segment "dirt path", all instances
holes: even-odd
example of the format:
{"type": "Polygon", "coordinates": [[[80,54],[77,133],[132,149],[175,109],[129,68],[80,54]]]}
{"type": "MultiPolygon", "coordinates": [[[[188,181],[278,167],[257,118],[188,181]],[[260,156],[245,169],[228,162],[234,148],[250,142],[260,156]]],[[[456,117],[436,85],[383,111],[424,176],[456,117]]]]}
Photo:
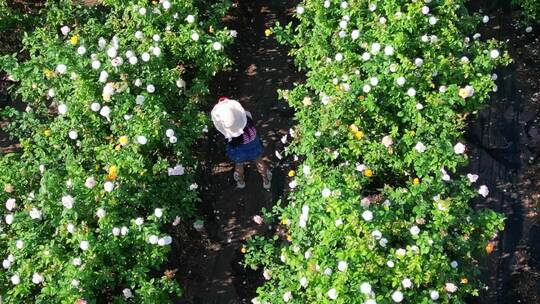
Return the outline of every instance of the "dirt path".
{"type": "Polygon", "coordinates": [[[481,261],[481,267],[487,288],[481,292],[480,302],[488,304],[527,303],[540,303],[540,244],[533,241],[539,239],[540,221],[539,209],[540,205],[540,127],[539,119],[540,101],[539,65],[540,61],[539,32],[526,34],[522,26],[518,26],[517,10],[507,1],[477,0],[472,6],[476,9],[481,9],[490,16],[491,20],[481,31],[483,39],[495,38],[501,41],[506,41],[510,53],[515,63],[498,71],[498,91],[493,94],[488,107],[472,121],[467,135],[469,144],[472,149],[469,171],[479,174],[481,183],[488,185],[490,192],[489,200],[480,200],[474,205],[478,208],[492,208],[506,216],[505,229],[497,238],[497,249],[490,257],[481,261]]]}
{"type": "Polygon", "coordinates": [[[298,75],[292,61],[287,55],[288,49],[280,45],[271,37],[265,37],[264,31],[276,22],[287,23],[294,1],[280,0],[239,1],[226,19],[227,26],[238,32],[238,37],[230,52],[235,63],[231,71],[218,75],[213,86],[211,104],[215,103],[218,96],[226,96],[239,100],[253,115],[264,144],[264,154],[273,168],[274,178],[271,192],[264,191],[261,178],[253,166],[246,171],[247,189],[239,190],[235,189],[235,183],[232,178],[232,165],[224,155],[225,142],[223,136],[211,128],[202,153],[207,162],[203,164],[201,179],[203,201],[200,210],[204,216],[205,228],[202,233],[191,231],[185,235],[195,240],[187,247],[176,249],[185,253],[179,262],[179,277],[182,281],[185,302],[211,304],[248,303],[253,297],[261,276],[257,272],[244,270],[240,264],[242,257],[240,250],[247,237],[257,233],[263,233],[268,230],[268,226],[255,224],[252,219],[254,215],[260,214],[262,208],[270,209],[275,201],[280,198],[284,187],[284,160],[278,160],[275,156],[275,150],[282,150],[280,139],[288,130],[291,125],[292,112],[282,100],[277,100],[277,88],[291,88],[298,75]]]}

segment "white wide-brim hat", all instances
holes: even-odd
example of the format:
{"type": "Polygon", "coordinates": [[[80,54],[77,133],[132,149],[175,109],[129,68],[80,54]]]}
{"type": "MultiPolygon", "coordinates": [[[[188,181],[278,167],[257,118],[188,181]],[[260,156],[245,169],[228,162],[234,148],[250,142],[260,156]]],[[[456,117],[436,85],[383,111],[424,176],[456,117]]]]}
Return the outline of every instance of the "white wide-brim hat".
{"type": "Polygon", "coordinates": [[[214,107],[211,112],[211,117],[215,127],[221,133],[228,139],[230,139],[239,136],[244,133],[243,130],[247,123],[247,118],[246,111],[238,101],[225,98],[220,98],[219,102],[214,107]]]}

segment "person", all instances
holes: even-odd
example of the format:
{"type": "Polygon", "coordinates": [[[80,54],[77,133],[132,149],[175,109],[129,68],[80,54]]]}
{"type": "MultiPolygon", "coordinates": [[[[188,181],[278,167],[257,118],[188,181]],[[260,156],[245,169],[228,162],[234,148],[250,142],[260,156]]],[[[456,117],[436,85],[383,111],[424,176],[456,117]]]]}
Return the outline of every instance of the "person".
{"type": "Polygon", "coordinates": [[[219,132],[224,135],[227,141],[226,152],[227,157],[233,161],[235,165],[233,177],[237,184],[237,188],[242,189],[246,187],[245,178],[244,165],[249,162],[255,162],[258,171],[262,177],[264,189],[269,190],[271,186],[271,182],[272,174],[262,157],[262,143],[255,126],[251,113],[245,110],[239,102],[225,97],[221,97],[211,111],[211,117],[214,125],[219,132]]]}

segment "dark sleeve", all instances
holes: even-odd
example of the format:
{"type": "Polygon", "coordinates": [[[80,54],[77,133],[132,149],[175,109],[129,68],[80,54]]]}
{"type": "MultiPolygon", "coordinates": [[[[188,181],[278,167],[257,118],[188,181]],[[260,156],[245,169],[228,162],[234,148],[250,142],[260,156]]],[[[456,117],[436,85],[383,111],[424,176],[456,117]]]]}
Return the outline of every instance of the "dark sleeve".
{"type": "Polygon", "coordinates": [[[255,127],[255,124],[252,118],[248,116],[247,119],[246,127],[245,126],[244,130],[247,128],[254,127],[255,127]]]}

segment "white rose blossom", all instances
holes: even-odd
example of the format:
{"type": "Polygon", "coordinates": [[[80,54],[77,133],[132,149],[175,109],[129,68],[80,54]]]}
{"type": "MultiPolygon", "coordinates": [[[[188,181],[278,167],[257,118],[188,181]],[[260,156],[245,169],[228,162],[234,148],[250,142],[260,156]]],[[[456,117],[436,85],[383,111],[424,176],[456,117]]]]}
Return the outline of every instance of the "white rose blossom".
{"type": "Polygon", "coordinates": [[[292,298],[292,292],[288,291],[289,292],[285,292],[283,295],[283,299],[285,302],[289,302],[292,298]]]}
{"type": "Polygon", "coordinates": [[[223,50],[222,49],[223,47],[221,43],[219,42],[214,42],[212,46],[215,51],[223,50]]]}
{"type": "Polygon", "coordinates": [[[132,298],[133,296],[132,291],[128,288],[124,288],[122,292],[124,297],[127,299],[132,298]]]}
{"type": "Polygon", "coordinates": [[[326,198],[330,196],[331,194],[331,190],[327,188],[324,188],[321,193],[322,195],[322,197],[326,198]]]}
{"type": "Polygon", "coordinates": [[[422,142],[418,142],[415,146],[414,148],[417,152],[422,153],[426,151],[426,147],[422,142]]]}
{"type": "Polygon", "coordinates": [[[453,293],[457,291],[458,289],[458,288],[455,284],[451,283],[446,283],[445,286],[445,290],[449,293],[453,293]]]}
{"type": "Polygon", "coordinates": [[[474,183],[478,180],[479,176],[475,174],[469,174],[471,173],[467,174],[467,176],[468,180],[472,183],[474,183]]]}
{"type": "Polygon", "coordinates": [[[412,281],[408,278],[406,278],[402,280],[402,286],[405,288],[411,288],[412,286],[412,281]]]}
{"type": "Polygon", "coordinates": [[[42,212],[39,210],[35,208],[32,208],[30,212],[29,213],[30,217],[33,219],[41,219],[42,215],[42,212]]]}
{"type": "Polygon", "coordinates": [[[63,206],[67,209],[72,209],[73,207],[74,202],[74,198],[72,196],[68,195],[64,196],[63,196],[61,200],[63,206]]]}
{"type": "Polygon", "coordinates": [[[42,275],[38,273],[34,273],[32,277],[32,282],[35,284],[39,284],[43,282],[44,280],[43,276],[42,275]]]}
{"type": "Polygon", "coordinates": [[[348,267],[348,266],[347,262],[343,261],[340,261],[338,264],[338,270],[342,272],[344,272],[348,267]]]}
{"type": "Polygon", "coordinates": [[[147,142],[147,138],[145,136],[141,135],[137,137],[137,142],[141,145],[145,145],[147,142]]]}
{"type": "Polygon", "coordinates": [[[5,204],[7,210],[9,211],[13,210],[16,206],[16,199],[11,198],[7,200],[5,204]]]}
{"type": "Polygon", "coordinates": [[[89,242],[87,241],[81,241],[80,244],[80,249],[84,251],[88,250],[90,246],[89,242]]]}
{"type": "Polygon", "coordinates": [[[61,27],[60,32],[61,30],[62,35],[66,36],[70,31],[70,27],[66,26],[62,26],[64,27],[61,27]]]}
{"type": "Polygon", "coordinates": [[[489,190],[487,186],[485,185],[481,185],[478,191],[478,193],[484,197],[487,197],[489,194],[489,190]]]}
{"type": "Polygon", "coordinates": [[[8,259],[5,259],[4,261],[3,259],[2,266],[4,269],[9,269],[11,266],[11,261],[8,260],[8,259]]]}
{"type": "Polygon", "coordinates": [[[467,147],[463,144],[459,142],[454,146],[454,149],[453,147],[455,153],[458,154],[463,154],[465,152],[466,148],[467,147]]]}
{"type": "Polygon", "coordinates": [[[370,221],[373,219],[373,213],[371,211],[367,210],[362,213],[362,217],[364,220],[369,222],[370,221]]]}
{"type": "Polygon", "coordinates": [[[306,277],[301,277],[299,281],[301,286],[304,288],[306,288],[308,285],[308,281],[306,277]]]}
{"type": "Polygon", "coordinates": [[[112,192],[114,189],[114,184],[110,181],[106,181],[104,184],[104,190],[107,192],[112,192]]]}
{"type": "Polygon", "coordinates": [[[365,282],[360,285],[360,289],[361,293],[368,295],[369,294],[372,292],[372,287],[369,283],[365,282]]]}
{"type": "Polygon", "coordinates": [[[403,294],[399,291],[394,291],[396,292],[393,292],[391,297],[394,302],[398,303],[402,302],[404,298],[403,294]]]}
{"type": "Polygon", "coordinates": [[[336,289],[333,288],[331,289],[327,292],[328,297],[332,300],[334,300],[338,298],[338,293],[336,289]]]}

